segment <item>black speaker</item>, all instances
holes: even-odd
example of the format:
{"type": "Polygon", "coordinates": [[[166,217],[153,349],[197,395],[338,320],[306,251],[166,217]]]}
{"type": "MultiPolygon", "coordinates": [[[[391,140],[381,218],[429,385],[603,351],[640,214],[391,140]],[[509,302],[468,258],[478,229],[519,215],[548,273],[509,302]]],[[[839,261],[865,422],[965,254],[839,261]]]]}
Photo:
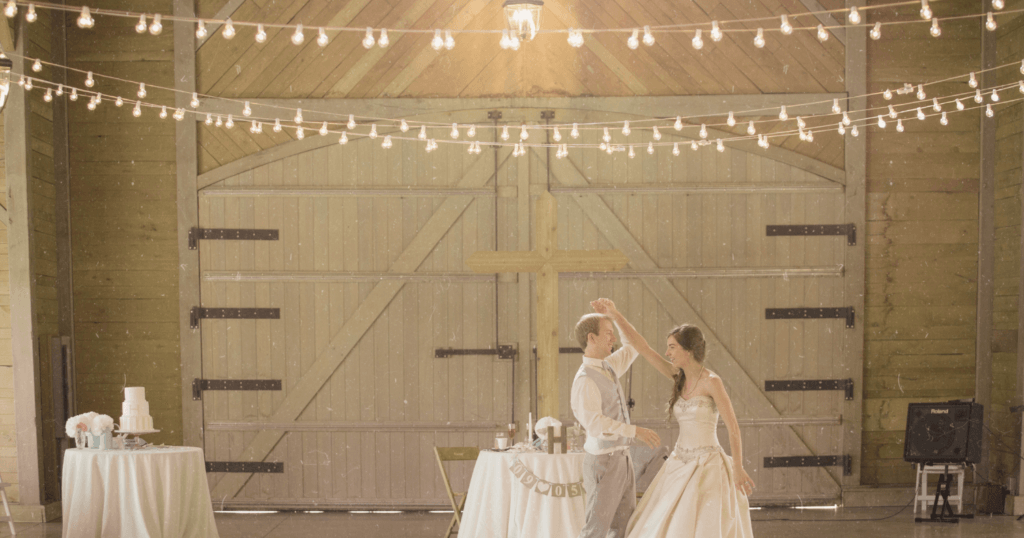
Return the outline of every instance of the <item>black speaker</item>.
{"type": "Polygon", "coordinates": [[[909,403],[905,439],[904,458],[906,462],[932,464],[945,463],[976,463],[980,461],[982,432],[983,406],[976,403],[955,401],[944,403],[909,403]]]}

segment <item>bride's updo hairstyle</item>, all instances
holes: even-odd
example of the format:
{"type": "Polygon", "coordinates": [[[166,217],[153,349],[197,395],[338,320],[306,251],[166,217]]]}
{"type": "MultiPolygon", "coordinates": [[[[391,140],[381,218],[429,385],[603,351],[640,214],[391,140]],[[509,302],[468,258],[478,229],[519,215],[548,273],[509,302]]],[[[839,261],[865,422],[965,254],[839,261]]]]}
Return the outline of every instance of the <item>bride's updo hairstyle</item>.
{"type": "MultiPolygon", "coordinates": [[[[675,339],[678,344],[685,350],[691,353],[694,360],[698,363],[703,363],[705,359],[706,342],[702,331],[696,326],[687,324],[683,324],[673,329],[669,332],[669,336],[675,339]]],[[[669,418],[672,419],[672,410],[676,402],[681,398],[686,379],[685,372],[681,367],[674,377],[674,385],[672,395],[669,401],[668,410],[669,418]]]]}

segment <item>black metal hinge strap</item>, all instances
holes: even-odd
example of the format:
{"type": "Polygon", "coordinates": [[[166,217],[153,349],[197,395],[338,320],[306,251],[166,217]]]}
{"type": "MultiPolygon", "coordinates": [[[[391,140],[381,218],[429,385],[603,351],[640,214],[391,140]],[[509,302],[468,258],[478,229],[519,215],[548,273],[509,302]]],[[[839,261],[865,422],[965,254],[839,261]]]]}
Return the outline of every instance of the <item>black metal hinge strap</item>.
{"type": "Polygon", "coordinates": [[[854,394],[853,389],[854,383],[852,378],[846,379],[801,380],[765,380],[765,391],[802,391],[825,390],[841,390],[845,392],[845,399],[850,400],[854,400],[854,394]]]}
{"type": "Polygon", "coordinates": [[[210,473],[215,472],[242,473],[284,473],[284,462],[216,462],[206,461],[206,472],[210,473]]]}
{"type": "Polygon", "coordinates": [[[241,390],[254,391],[278,391],[282,390],[282,380],[256,379],[204,379],[196,378],[193,382],[193,400],[202,400],[202,392],[215,390],[218,391],[236,391],[241,390]]]}
{"type": "Polygon", "coordinates": [[[842,466],[844,475],[848,476],[852,474],[852,458],[848,455],[836,455],[832,456],[802,456],[780,457],[764,457],[763,468],[804,467],[842,466]]]}
{"type": "Polygon", "coordinates": [[[846,235],[850,246],[856,245],[856,226],[850,222],[850,224],[828,225],[767,225],[766,230],[766,236],[835,236],[846,235]]]}
{"type": "Polygon", "coordinates": [[[198,240],[279,240],[279,230],[271,229],[232,229],[204,228],[192,227],[189,232],[189,249],[192,250],[198,249],[198,240]]]}
{"type": "Polygon", "coordinates": [[[765,319],[771,320],[780,319],[838,319],[845,318],[847,328],[853,328],[855,323],[855,311],[853,307],[840,307],[838,308],[767,308],[765,312],[765,319]]]}
{"type": "Polygon", "coordinates": [[[200,319],[280,319],[280,308],[213,308],[193,307],[190,312],[190,327],[194,329],[198,328],[200,319]]]}
{"type": "Polygon", "coordinates": [[[439,348],[435,349],[435,358],[449,358],[455,356],[480,355],[496,355],[500,359],[514,359],[518,352],[513,345],[499,345],[496,350],[492,348],[478,349],[469,349],[439,348]]]}

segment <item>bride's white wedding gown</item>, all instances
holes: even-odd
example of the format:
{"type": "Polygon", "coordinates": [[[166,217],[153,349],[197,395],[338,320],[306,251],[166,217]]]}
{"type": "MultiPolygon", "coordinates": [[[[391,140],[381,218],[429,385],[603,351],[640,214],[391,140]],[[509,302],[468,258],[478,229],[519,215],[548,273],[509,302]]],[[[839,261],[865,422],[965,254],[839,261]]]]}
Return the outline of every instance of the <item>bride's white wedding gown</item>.
{"type": "Polygon", "coordinates": [[[647,538],[658,537],[685,538],[752,537],[748,498],[736,488],[733,479],[733,459],[722,450],[717,437],[718,410],[711,396],[697,396],[688,400],[678,399],[672,411],[679,424],[679,436],[674,450],[646,492],[629,522],[626,533],[629,538],[647,538]]]}

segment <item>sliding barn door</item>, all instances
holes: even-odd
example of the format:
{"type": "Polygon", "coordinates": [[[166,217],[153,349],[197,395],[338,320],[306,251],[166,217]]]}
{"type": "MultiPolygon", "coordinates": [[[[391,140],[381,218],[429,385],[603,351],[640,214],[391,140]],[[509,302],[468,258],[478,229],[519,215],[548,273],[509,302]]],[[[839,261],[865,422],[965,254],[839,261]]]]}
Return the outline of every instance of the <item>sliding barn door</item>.
{"type": "Polygon", "coordinates": [[[378,141],[362,139],[343,146],[333,143],[297,150],[280,147],[250,169],[206,187],[199,192],[199,223],[208,239],[200,239],[202,310],[193,315],[202,332],[203,424],[212,498],[226,506],[334,507],[440,507],[447,503],[432,449],[436,446],[486,446],[510,419],[511,361],[485,356],[434,357],[438,348],[495,348],[496,278],[468,273],[463,259],[476,250],[495,248],[494,160],[490,155],[473,156],[445,145],[428,154],[417,144],[396,143],[394,150],[381,150],[378,141]],[[270,229],[277,238],[217,239],[219,229],[240,229],[254,237],[270,229]],[[218,391],[218,380],[258,380],[247,385],[242,381],[218,391]],[[220,311],[215,309],[270,309],[257,311],[220,311]]]}

